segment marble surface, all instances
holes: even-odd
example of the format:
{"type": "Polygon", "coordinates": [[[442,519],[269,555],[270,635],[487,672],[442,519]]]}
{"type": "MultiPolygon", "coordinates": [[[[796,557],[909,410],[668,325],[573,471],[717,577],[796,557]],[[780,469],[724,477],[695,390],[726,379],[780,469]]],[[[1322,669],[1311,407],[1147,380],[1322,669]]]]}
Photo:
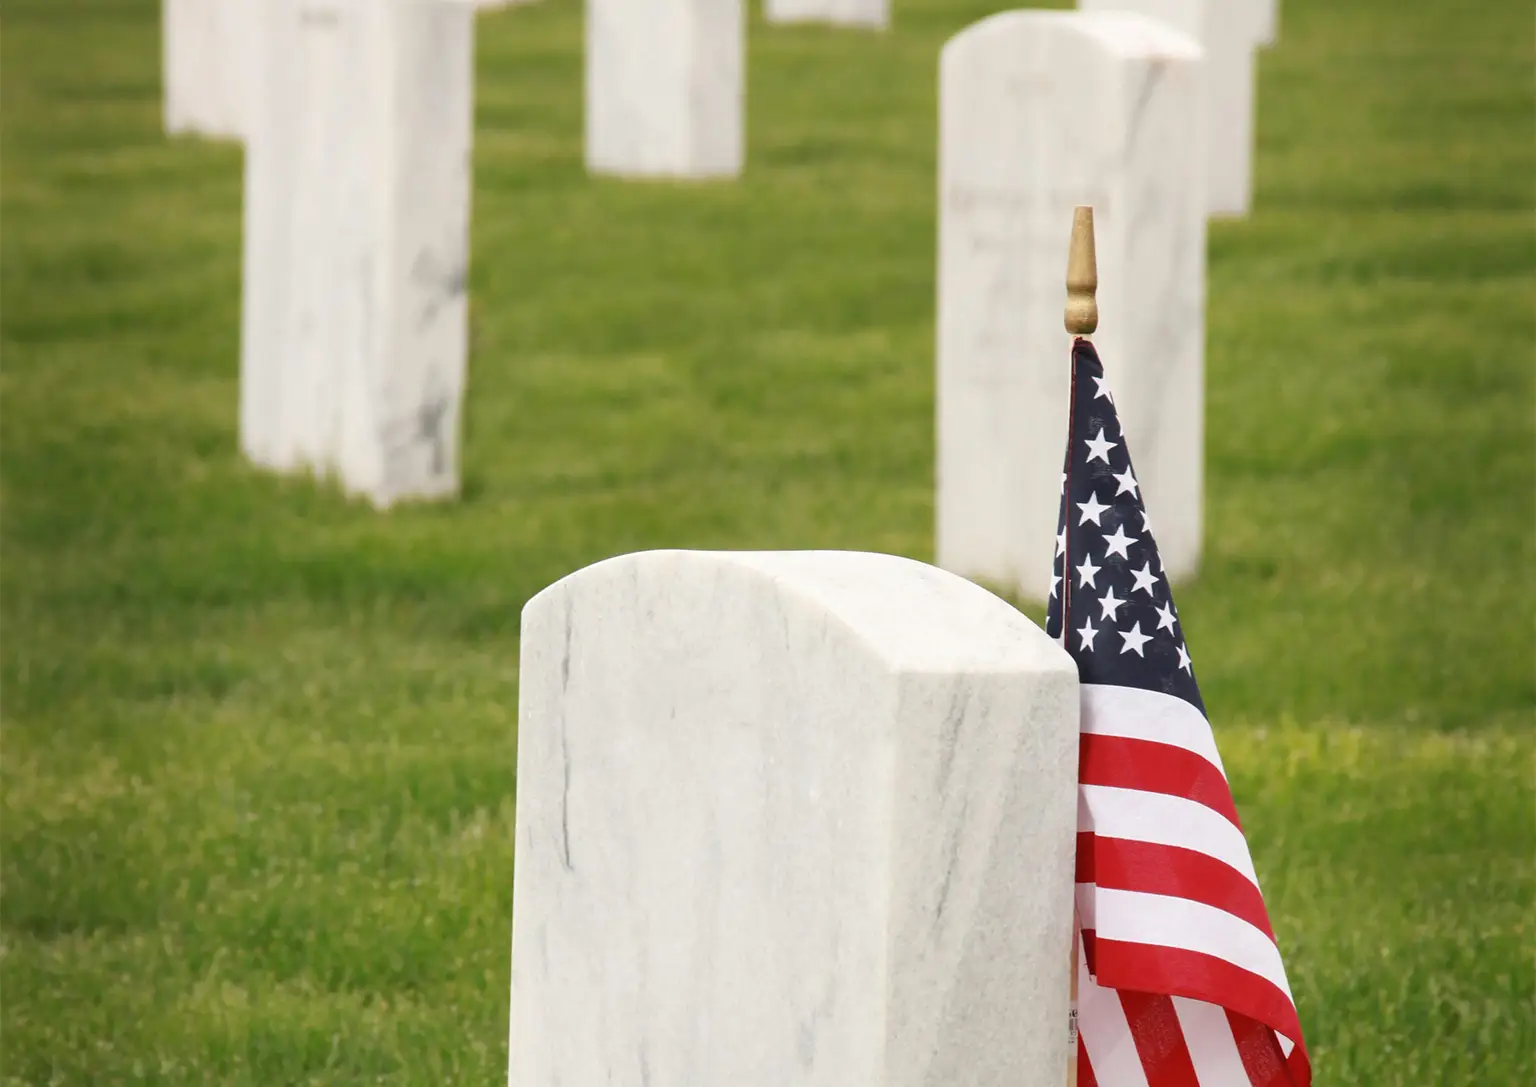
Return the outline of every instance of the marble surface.
{"type": "Polygon", "coordinates": [[[1041,600],[1048,594],[1066,433],[1070,338],[1063,329],[1067,245],[1075,204],[1095,206],[1101,320],[1094,340],[1106,366],[1166,567],[1175,580],[1193,572],[1198,560],[1202,521],[1205,246],[1202,60],[1197,43],[1165,25],[1132,14],[1014,11],[977,22],[947,43],[941,58],[937,404],[937,549],[939,566],[1041,600]]]}
{"type": "Polygon", "coordinates": [[[256,63],[255,36],[258,30],[263,0],[162,0],[163,123],[167,133],[238,139],[244,135],[256,63]]]}
{"type": "Polygon", "coordinates": [[[1078,686],[1072,662],[1056,643],[1002,600],[950,574],[904,558],[848,552],[720,553],[668,551],[626,555],[580,570],[531,599],[522,616],[509,1084],[699,1087],[1057,1087],[1065,1081],[1078,737],[1078,686]]]}
{"type": "Polygon", "coordinates": [[[261,40],[260,95],[247,148],[242,330],[241,439],[248,458],[265,467],[335,476],[344,488],[383,507],[402,499],[448,496],[458,490],[458,433],[467,354],[467,276],[472,122],[474,6],[435,0],[272,0],[261,40]]]}
{"type": "Polygon", "coordinates": [[[1273,39],[1278,0],[1077,0],[1082,11],[1131,11],[1161,20],[1200,41],[1205,52],[1207,93],[1207,208],[1212,216],[1237,217],[1248,215],[1251,205],[1256,99],[1256,51],[1273,39]]]}
{"type": "Polygon", "coordinates": [[[744,160],[745,31],[742,0],[587,0],[585,43],[585,147],[587,167],[592,173],[631,177],[713,178],[738,176],[744,160]]]}
{"type": "Polygon", "coordinates": [[[883,29],[890,24],[890,0],[764,0],[764,16],[766,21],[772,23],[817,22],[835,25],[883,29]]]}

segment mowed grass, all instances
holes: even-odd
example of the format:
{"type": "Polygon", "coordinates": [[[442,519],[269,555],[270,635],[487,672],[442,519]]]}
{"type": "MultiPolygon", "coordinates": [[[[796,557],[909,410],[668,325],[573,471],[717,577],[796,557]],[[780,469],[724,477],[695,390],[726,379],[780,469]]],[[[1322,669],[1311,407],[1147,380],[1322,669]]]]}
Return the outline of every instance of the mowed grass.
{"type": "MultiPolygon", "coordinates": [[[[499,1083],[505,1076],[519,607],[544,584],[602,556],[646,547],[861,548],[931,558],[936,59],[949,34],[1001,5],[970,0],[899,0],[889,35],[751,26],[749,168],[738,183],[670,186],[589,180],[581,167],[580,4],[557,0],[480,19],[472,277],[473,339],[462,502],[379,514],[311,481],[274,479],[243,466],[236,445],[241,156],[235,147],[163,138],[156,5],[150,0],[7,0],[0,46],[0,424],[3,747],[0,751],[0,1078],[7,1084],[499,1083]]],[[[1322,1084],[1512,1084],[1536,1081],[1533,987],[1533,528],[1536,524],[1536,278],[1531,9],[1517,0],[1286,0],[1279,48],[1262,56],[1255,214],[1210,232],[1207,561],[1179,599],[1322,1084]]]]}

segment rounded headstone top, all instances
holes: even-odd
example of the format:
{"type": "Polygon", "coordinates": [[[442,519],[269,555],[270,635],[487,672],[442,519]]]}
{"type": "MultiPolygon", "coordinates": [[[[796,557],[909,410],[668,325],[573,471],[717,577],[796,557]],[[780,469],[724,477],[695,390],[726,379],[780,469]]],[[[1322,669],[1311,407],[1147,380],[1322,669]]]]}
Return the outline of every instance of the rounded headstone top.
{"type": "Polygon", "coordinates": [[[669,581],[710,580],[716,594],[739,593],[775,597],[779,608],[806,616],[818,613],[836,623],[894,671],[944,673],[958,671],[997,673],[1076,672],[1069,656],[1032,621],[996,595],[956,575],[914,560],[885,554],[845,551],[749,552],[666,550],[627,554],[593,564],[558,581],[528,602],[530,611],[553,602],[554,597],[635,599],[625,587],[646,585],[645,599],[666,601],[667,595],[654,591],[669,581]]]}
{"type": "Polygon", "coordinates": [[[1175,59],[1198,59],[1204,54],[1197,38],[1165,22],[1134,12],[1108,11],[1009,10],[981,19],[953,36],[945,46],[943,53],[962,52],[997,38],[1047,34],[1072,34],[1088,38],[1113,55],[1143,57],[1151,55],[1175,59]]]}

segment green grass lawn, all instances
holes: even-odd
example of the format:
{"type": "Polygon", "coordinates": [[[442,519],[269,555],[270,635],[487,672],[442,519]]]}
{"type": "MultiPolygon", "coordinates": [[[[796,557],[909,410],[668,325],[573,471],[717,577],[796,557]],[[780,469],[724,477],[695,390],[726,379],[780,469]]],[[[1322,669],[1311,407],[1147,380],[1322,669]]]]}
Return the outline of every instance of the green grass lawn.
{"type": "MultiPolygon", "coordinates": [[[[505,1075],[519,607],[546,583],[607,554],[652,547],[859,548],[931,558],[936,59],[944,38],[1000,5],[973,0],[898,0],[890,35],[751,26],[749,166],[739,183],[685,186],[592,181],[580,165],[580,3],[558,0],[482,18],[479,39],[470,383],[463,502],[380,515],[324,486],[260,475],[242,464],[236,445],[240,152],[234,148],[161,135],[157,6],[152,0],[6,0],[0,52],[0,333],[4,734],[0,763],[0,1078],[6,1084],[499,1083],[505,1075]]],[[[1179,603],[1281,940],[1321,1084],[1492,1085],[1535,1082],[1533,860],[1536,269],[1531,10],[1525,0],[1286,0],[1280,46],[1262,57],[1255,214],[1210,231],[1207,561],[1179,603]]]]}

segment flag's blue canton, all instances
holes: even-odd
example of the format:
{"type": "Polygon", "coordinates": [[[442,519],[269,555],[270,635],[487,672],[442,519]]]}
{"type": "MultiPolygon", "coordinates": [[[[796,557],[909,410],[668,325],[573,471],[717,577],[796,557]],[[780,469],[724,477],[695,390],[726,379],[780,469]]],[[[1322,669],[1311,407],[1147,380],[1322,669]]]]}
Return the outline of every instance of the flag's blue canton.
{"type": "Polygon", "coordinates": [[[1076,662],[1082,682],[1150,689],[1182,698],[1204,712],[1184,637],[1158,553],[1103,368],[1092,344],[1079,338],[1073,346],[1070,418],[1061,507],[1046,630],[1060,640],[1065,625],[1065,646],[1076,662]]]}

